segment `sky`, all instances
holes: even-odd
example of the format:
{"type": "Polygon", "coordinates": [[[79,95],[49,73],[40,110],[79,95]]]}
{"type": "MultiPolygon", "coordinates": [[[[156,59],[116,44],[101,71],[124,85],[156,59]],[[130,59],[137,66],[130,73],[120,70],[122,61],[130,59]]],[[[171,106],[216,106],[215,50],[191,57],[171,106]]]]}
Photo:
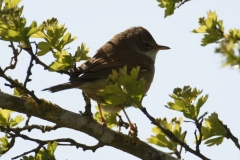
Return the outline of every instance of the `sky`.
{"type": "MultiPolygon", "coordinates": [[[[222,67],[223,57],[219,54],[214,53],[217,44],[212,44],[205,47],[200,46],[203,35],[193,33],[190,31],[198,27],[198,18],[207,15],[207,11],[211,10],[217,12],[218,18],[223,20],[223,24],[226,34],[230,28],[240,28],[239,17],[239,9],[240,1],[236,0],[213,0],[189,1],[176,10],[174,15],[164,18],[164,10],[158,7],[158,2],[154,0],[150,1],[142,0],[123,0],[119,1],[107,0],[100,0],[78,1],[70,0],[66,1],[62,0],[44,0],[38,1],[28,0],[24,0],[19,4],[24,6],[23,14],[29,24],[34,20],[39,24],[43,21],[53,17],[57,18],[61,24],[65,24],[72,36],[77,36],[78,38],[68,46],[70,52],[74,53],[78,46],[83,42],[90,48],[90,56],[94,55],[98,49],[108,41],[116,34],[134,26],[141,26],[147,29],[152,35],[158,44],[169,46],[171,50],[160,51],[157,56],[155,64],[155,77],[151,87],[143,101],[143,104],[151,115],[157,118],[165,118],[169,119],[182,116],[180,112],[173,111],[164,107],[171,99],[169,96],[176,87],[181,87],[188,85],[203,90],[203,95],[209,94],[209,98],[201,110],[201,114],[207,111],[209,112],[208,117],[212,112],[217,112],[221,120],[231,129],[232,133],[236,136],[240,135],[240,129],[238,125],[240,108],[240,75],[238,70],[228,67],[222,67]]],[[[81,91],[76,89],[60,92],[53,94],[49,92],[42,92],[41,90],[47,87],[69,81],[68,76],[46,71],[41,66],[35,65],[33,69],[32,82],[28,84],[29,89],[34,90],[36,95],[40,98],[43,98],[75,113],[79,113],[79,110],[84,110],[84,101],[81,95],[81,91]]],[[[125,159],[138,160],[134,156],[111,147],[104,147],[99,149],[94,153],[73,147],[63,147],[59,146],[55,152],[57,160],[94,159],[113,159],[118,160],[125,159]]],[[[239,151],[235,146],[231,140],[224,139],[223,145],[210,147],[202,145],[200,149],[203,154],[211,159],[240,159],[239,151]]],[[[72,138],[80,143],[84,143],[88,145],[95,145],[97,141],[85,134],[69,129],[61,129],[48,133],[42,133],[34,129],[30,135],[35,138],[47,139],[60,138],[72,138]]],[[[147,118],[143,115],[141,111],[135,108],[130,108],[126,110],[131,119],[131,121],[137,123],[138,128],[139,138],[144,141],[152,134],[151,130],[153,126],[147,118]]],[[[18,79],[23,82],[26,75],[27,67],[29,63],[29,58],[27,52],[21,52],[16,70],[6,72],[14,79],[18,79]]],[[[34,148],[37,144],[19,139],[17,139],[15,147],[0,158],[4,159],[9,159],[34,148]]],[[[9,64],[12,54],[7,42],[0,42],[1,50],[0,66],[3,68],[9,64]]],[[[193,124],[183,122],[183,129],[188,131],[186,139],[189,145],[194,149],[194,133],[195,129],[193,124]]],[[[52,123],[36,118],[32,118],[30,124],[54,125],[52,123]]],[[[5,80],[0,77],[0,85],[1,91],[12,94],[13,90],[4,86],[5,80]]],[[[190,153],[183,152],[182,156],[185,160],[200,159],[190,153]]],[[[46,63],[49,64],[54,60],[51,54],[39,58],[46,63]]],[[[155,146],[153,146],[168,153],[169,150],[155,146]]],[[[95,111],[93,102],[93,113],[95,111]]],[[[122,131],[127,134],[127,130],[122,131]]]]}

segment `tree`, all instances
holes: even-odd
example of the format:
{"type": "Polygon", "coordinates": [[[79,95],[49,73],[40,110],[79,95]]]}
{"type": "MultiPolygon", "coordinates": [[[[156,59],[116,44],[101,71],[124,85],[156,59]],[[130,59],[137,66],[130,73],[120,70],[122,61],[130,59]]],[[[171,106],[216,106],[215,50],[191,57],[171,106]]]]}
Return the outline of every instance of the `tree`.
{"type": "MultiPolygon", "coordinates": [[[[28,90],[24,89],[24,86],[28,86],[34,83],[34,81],[29,83],[29,79],[32,77],[30,73],[31,69],[34,76],[34,71],[32,65],[36,62],[43,66],[45,68],[49,68],[49,66],[45,64],[45,60],[41,57],[37,57],[49,50],[49,43],[43,42],[38,43],[38,56],[34,56],[35,52],[30,46],[35,46],[29,40],[30,36],[41,36],[40,34],[36,35],[37,32],[44,30],[46,34],[49,28],[54,30],[57,29],[64,31],[65,27],[60,24],[55,18],[47,21],[41,25],[38,25],[34,22],[28,25],[24,25],[24,19],[21,15],[22,19],[18,19],[21,25],[16,28],[9,26],[7,28],[1,27],[1,39],[11,41],[10,49],[12,49],[14,62],[18,56],[17,49],[21,48],[23,53],[28,53],[31,57],[27,75],[21,80],[18,78],[23,84],[13,80],[18,77],[11,79],[6,75],[12,67],[14,69],[14,63],[7,68],[6,72],[4,72],[5,68],[2,68],[1,76],[7,81],[9,86],[15,88],[15,95],[21,95],[22,99],[1,93],[1,108],[14,107],[9,109],[19,112],[27,113],[27,115],[36,116],[58,124],[51,127],[42,127],[38,125],[25,125],[24,129],[33,129],[45,131],[54,130],[59,130],[59,127],[67,127],[84,132],[100,140],[95,146],[85,146],[75,141],[68,139],[58,139],[54,138],[48,145],[48,153],[52,153],[55,149],[56,145],[53,141],[68,142],[72,145],[86,149],[94,150],[105,145],[110,145],[133,154],[133,155],[138,156],[144,159],[143,155],[145,150],[152,150],[152,153],[160,154],[152,147],[143,143],[139,145],[139,141],[131,137],[125,137],[124,135],[118,134],[108,129],[103,127],[92,119],[88,117],[75,114],[60,108],[58,106],[46,101],[39,99],[30,89],[28,90]],[[113,135],[116,137],[109,142],[109,135],[113,135]],[[12,104],[6,103],[7,102],[16,102],[18,106],[12,104]],[[121,141],[126,138],[126,143],[118,143],[121,141]],[[104,134],[98,131],[104,128],[104,134]],[[15,42],[23,42],[17,46],[15,42]],[[17,29],[21,32],[13,32],[17,29]],[[82,122],[84,122],[89,125],[83,125],[82,122]],[[108,139],[102,135],[108,135],[108,139]],[[39,102],[39,106],[35,104],[39,102]],[[143,151],[139,151],[142,147],[143,151]],[[27,101],[27,107],[26,107],[26,99],[27,101]],[[133,144],[129,143],[130,140],[133,144]],[[98,130],[95,133],[94,130],[98,130]]],[[[198,104],[202,105],[207,100],[208,96],[206,95],[202,97],[198,100],[197,96],[202,92],[188,86],[181,88],[176,88],[171,96],[175,101],[167,103],[168,107],[175,110],[179,110],[179,103],[181,107],[191,107],[195,108],[198,104]],[[195,107],[191,106],[193,105],[182,106],[182,101],[187,101],[191,104],[194,99],[200,103],[194,103],[195,107]]],[[[1,139],[3,151],[11,147],[4,145],[9,144],[14,144],[15,139],[14,136],[22,136],[18,133],[22,130],[12,128],[22,120],[22,116],[16,116],[16,118],[12,120],[7,117],[10,111],[2,110],[2,114],[3,116],[1,130],[7,132],[11,131],[9,143],[6,142],[6,136],[1,139]],[[9,130],[3,130],[7,128],[9,130]]],[[[77,50],[75,59],[71,58],[71,56],[67,54],[65,63],[60,64],[55,61],[52,63],[49,62],[50,66],[53,70],[62,74],[68,74],[68,70],[74,66],[75,61],[87,58],[86,54],[88,51],[85,45],[83,43],[77,50]]],[[[228,129],[224,128],[225,126],[218,122],[217,114],[211,114],[206,116],[205,111],[201,114],[199,112],[193,118],[192,113],[188,114],[181,109],[185,116],[193,120],[199,120],[200,123],[196,126],[199,132],[201,127],[203,118],[210,123],[218,124],[225,134],[219,137],[221,142],[224,136],[229,135],[228,129]]],[[[138,106],[149,118],[157,127],[154,128],[154,133],[160,133],[164,132],[164,127],[168,129],[167,120],[162,118],[162,120],[153,118],[143,108],[138,106]],[[163,130],[159,130],[160,127],[163,130]]],[[[232,43],[226,36],[226,40],[214,32],[216,30],[200,30],[196,29],[193,31],[197,32],[201,31],[206,33],[204,44],[207,44],[215,41],[207,41],[209,36],[211,37],[218,36],[213,40],[222,40],[222,45],[232,43]]],[[[61,45],[52,46],[54,50],[61,50],[69,43],[75,39],[69,34],[66,32],[64,38],[58,35],[54,35],[59,37],[58,38],[66,40],[65,43],[58,42],[59,44],[63,44],[61,49],[61,45]]],[[[37,141],[36,138],[31,140],[33,140],[39,144],[36,149],[39,156],[46,156],[46,152],[41,147],[49,142],[43,141],[37,141]]],[[[204,26],[204,23],[208,25],[207,20],[211,22],[212,18],[214,20],[215,12],[209,12],[208,17],[204,19],[200,19],[200,25],[204,26]]],[[[175,149],[174,145],[178,145],[184,142],[177,143],[173,142],[176,137],[169,132],[165,134],[174,140],[167,145],[172,144],[173,146],[170,145],[169,149],[175,149]]],[[[178,128],[180,127],[181,119],[173,119],[169,124],[174,123],[178,128]]],[[[238,37],[238,30],[234,30],[230,32],[229,37],[238,37]]],[[[236,66],[235,58],[232,58],[228,64],[236,66]]],[[[218,29],[222,32],[220,22],[215,24],[215,20],[212,26],[218,25],[218,29]]],[[[20,15],[21,9],[13,11],[15,15],[20,15]]],[[[231,55],[232,51],[228,54],[226,54],[227,52],[220,49],[216,51],[222,51],[225,55],[231,55]]],[[[148,140],[156,144],[154,136],[148,140]]],[[[210,141],[210,145],[216,143],[218,139],[210,141]]],[[[81,91],[76,91],[77,95],[73,97],[80,98],[79,92],[81,91]]],[[[182,133],[179,138],[185,138],[185,132],[182,133]]],[[[16,6],[16,4],[12,3],[9,8],[16,6]]],[[[234,44],[238,42],[238,38],[235,38],[234,44]]],[[[175,151],[176,155],[180,157],[179,153],[175,151]]],[[[86,97],[86,106],[89,102],[86,97]]],[[[46,35],[44,39],[48,42],[46,35]]],[[[58,53],[55,51],[55,58],[58,53]]],[[[18,59],[18,66],[21,61],[18,59]]],[[[31,124],[31,122],[33,118],[29,119],[31,124]]],[[[28,139],[29,138],[23,136],[23,138],[28,139]]],[[[29,123],[27,118],[26,124],[29,123]]],[[[14,19],[18,17],[16,16],[12,18],[14,19]]],[[[208,136],[212,136],[209,132],[208,136]]],[[[66,99],[66,92],[64,97],[66,99]]],[[[11,15],[12,13],[7,13],[11,15]]],[[[56,151],[60,148],[58,147],[56,151]]]]}

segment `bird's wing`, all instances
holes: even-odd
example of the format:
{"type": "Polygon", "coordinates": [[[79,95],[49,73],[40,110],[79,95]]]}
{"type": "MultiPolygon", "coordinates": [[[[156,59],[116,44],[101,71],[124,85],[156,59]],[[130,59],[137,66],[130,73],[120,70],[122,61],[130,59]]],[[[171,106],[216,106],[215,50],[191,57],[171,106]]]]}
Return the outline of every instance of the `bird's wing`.
{"type": "Polygon", "coordinates": [[[138,57],[139,60],[133,59],[133,57],[129,57],[125,58],[115,57],[116,58],[110,57],[99,57],[97,58],[93,57],[88,61],[83,64],[79,67],[81,70],[80,76],[74,80],[92,79],[103,78],[107,78],[112,72],[112,70],[118,70],[126,65],[129,72],[132,68],[133,68],[137,66],[141,66],[140,68],[140,72],[142,72],[146,71],[150,69],[154,62],[153,62],[149,59],[145,57],[141,58],[138,57]]]}

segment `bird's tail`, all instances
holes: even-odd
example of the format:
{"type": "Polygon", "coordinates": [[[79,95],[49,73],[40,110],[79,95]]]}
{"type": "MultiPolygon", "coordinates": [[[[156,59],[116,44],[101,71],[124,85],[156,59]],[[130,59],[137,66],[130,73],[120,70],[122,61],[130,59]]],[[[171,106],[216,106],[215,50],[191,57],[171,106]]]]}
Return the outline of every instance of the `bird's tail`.
{"type": "Polygon", "coordinates": [[[68,89],[71,89],[75,87],[71,84],[73,83],[68,83],[70,82],[66,83],[65,83],[54,86],[47,88],[46,88],[41,91],[47,91],[47,90],[53,93],[56,92],[68,89]]]}

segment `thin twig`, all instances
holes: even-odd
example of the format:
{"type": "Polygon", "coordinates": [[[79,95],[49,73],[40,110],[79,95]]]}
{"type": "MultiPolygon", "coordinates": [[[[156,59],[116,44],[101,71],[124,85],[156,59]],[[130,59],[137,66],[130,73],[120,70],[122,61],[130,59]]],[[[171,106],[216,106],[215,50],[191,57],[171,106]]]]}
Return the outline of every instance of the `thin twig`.
{"type": "MultiPolygon", "coordinates": [[[[49,66],[47,65],[43,62],[33,53],[32,49],[25,49],[35,61],[37,65],[38,64],[39,64],[44,67],[44,70],[49,69],[49,66]]],[[[70,72],[62,70],[58,71],[55,71],[62,74],[66,74],[70,76],[71,75],[70,72]]],[[[33,43],[36,45],[36,49],[38,47],[36,42],[30,42],[33,43]]]]}
{"type": "Polygon", "coordinates": [[[2,77],[9,82],[11,83],[9,84],[5,84],[5,86],[8,86],[12,88],[16,87],[22,89],[24,91],[33,98],[36,102],[36,103],[40,104],[41,102],[41,100],[37,98],[35,94],[34,95],[34,91],[31,91],[24,87],[19,83],[16,81],[15,81],[11,78],[4,74],[3,70],[2,70],[0,66],[0,77],[2,77]]]}
{"type": "Polygon", "coordinates": [[[222,125],[226,131],[226,137],[227,139],[231,139],[238,149],[240,150],[240,146],[238,138],[237,138],[233,135],[231,131],[227,126],[228,125],[224,125],[222,122],[222,121],[219,120],[219,123],[222,124],[222,125]]]}
{"type": "Polygon", "coordinates": [[[202,137],[203,135],[201,130],[203,121],[203,119],[202,117],[199,121],[197,120],[196,119],[195,124],[199,133],[199,138],[197,138],[196,131],[195,131],[194,135],[195,133],[196,145],[196,151],[200,153],[200,146],[202,141],[202,137]]]}
{"type": "Polygon", "coordinates": [[[26,88],[27,82],[31,81],[31,79],[29,78],[32,74],[31,70],[33,66],[33,62],[34,58],[32,56],[27,70],[27,74],[24,82],[24,88],[26,88]]]}
{"type": "Polygon", "coordinates": [[[147,111],[146,108],[142,107],[138,108],[148,117],[152,124],[156,125],[158,127],[162,130],[164,134],[168,136],[171,140],[177,143],[183,147],[184,149],[185,147],[185,150],[199,157],[200,158],[202,158],[204,160],[210,160],[210,159],[206,157],[202,154],[194,150],[188,146],[185,142],[178,139],[171,131],[167,130],[164,128],[158,123],[157,122],[147,111]]]}
{"type": "Polygon", "coordinates": [[[6,68],[2,71],[5,73],[8,69],[14,69],[16,67],[18,60],[18,56],[22,50],[21,48],[19,52],[18,53],[17,48],[16,50],[12,41],[10,41],[10,43],[9,47],[12,48],[13,52],[13,57],[11,59],[9,66],[5,67],[6,68]],[[14,59],[14,63],[13,61],[14,59]]]}
{"type": "Polygon", "coordinates": [[[182,2],[175,8],[180,8],[180,6],[181,6],[187,2],[191,0],[186,0],[182,2]]]}
{"type": "MultiPolygon", "coordinates": [[[[183,139],[183,143],[184,142],[187,132],[188,131],[185,131],[183,139]]],[[[180,149],[179,153],[181,154],[183,146],[181,146],[180,149]]]]}

